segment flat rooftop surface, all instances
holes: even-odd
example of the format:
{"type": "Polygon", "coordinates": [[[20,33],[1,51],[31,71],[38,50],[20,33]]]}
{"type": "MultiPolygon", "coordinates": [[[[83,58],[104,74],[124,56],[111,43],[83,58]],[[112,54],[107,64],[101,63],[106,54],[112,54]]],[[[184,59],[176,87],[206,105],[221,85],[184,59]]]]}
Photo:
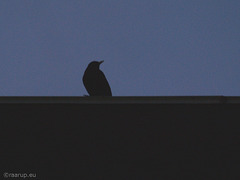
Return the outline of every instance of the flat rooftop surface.
{"type": "Polygon", "coordinates": [[[0,112],[1,156],[0,167],[7,173],[13,172],[20,173],[37,173],[37,179],[93,179],[116,180],[131,179],[144,180],[179,179],[218,180],[222,179],[231,180],[240,179],[240,133],[239,128],[240,110],[240,97],[218,96],[178,96],[136,97],[53,97],[0,97],[0,112]]]}
{"type": "Polygon", "coordinates": [[[240,96],[124,96],[102,97],[94,97],[84,96],[86,97],[80,96],[25,96],[3,96],[1,97],[0,98],[0,103],[45,103],[49,104],[53,103],[82,104],[219,104],[223,103],[232,104],[240,103],[240,96]]]}

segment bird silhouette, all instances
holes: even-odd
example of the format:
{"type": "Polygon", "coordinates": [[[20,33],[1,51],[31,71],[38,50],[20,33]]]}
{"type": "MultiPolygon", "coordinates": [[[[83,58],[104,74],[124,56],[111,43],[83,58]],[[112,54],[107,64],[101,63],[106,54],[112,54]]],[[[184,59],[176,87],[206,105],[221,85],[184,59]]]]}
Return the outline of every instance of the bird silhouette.
{"type": "Polygon", "coordinates": [[[111,89],[107,80],[104,74],[99,68],[100,64],[104,62],[104,61],[94,61],[90,62],[87,68],[84,73],[82,80],[85,87],[90,96],[112,96],[112,94],[111,89]]]}

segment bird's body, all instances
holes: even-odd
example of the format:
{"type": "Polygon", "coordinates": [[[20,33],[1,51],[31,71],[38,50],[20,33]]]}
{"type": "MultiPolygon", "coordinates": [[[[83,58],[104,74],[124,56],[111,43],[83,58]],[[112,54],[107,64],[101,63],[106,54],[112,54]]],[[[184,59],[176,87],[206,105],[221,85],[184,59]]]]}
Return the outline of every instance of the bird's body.
{"type": "Polygon", "coordinates": [[[83,83],[86,89],[90,96],[112,96],[112,94],[111,89],[107,80],[104,74],[99,68],[100,64],[104,61],[96,62],[98,61],[94,61],[90,63],[84,73],[83,78],[83,83]]]}

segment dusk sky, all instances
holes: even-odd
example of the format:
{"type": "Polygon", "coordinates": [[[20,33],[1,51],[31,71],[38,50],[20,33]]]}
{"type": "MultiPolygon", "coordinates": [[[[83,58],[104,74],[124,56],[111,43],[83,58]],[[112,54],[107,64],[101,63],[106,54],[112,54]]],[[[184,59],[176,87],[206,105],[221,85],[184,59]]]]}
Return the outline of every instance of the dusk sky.
{"type": "Polygon", "coordinates": [[[95,60],[104,62],[100,67],[107,77],[112,90],[113,96],[180,96],[211,95],[240,96],[240,1],[232,0],[140,0],[67,0],[1,0],[0,6],[0,96],[82,96],[87,93],[82,82],[82,76],[89,62],[95,60]]]}

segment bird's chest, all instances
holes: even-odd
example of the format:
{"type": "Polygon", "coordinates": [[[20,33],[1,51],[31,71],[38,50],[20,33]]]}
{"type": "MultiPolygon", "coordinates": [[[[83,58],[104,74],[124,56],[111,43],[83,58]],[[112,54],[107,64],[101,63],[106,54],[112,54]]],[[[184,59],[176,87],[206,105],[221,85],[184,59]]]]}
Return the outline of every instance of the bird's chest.
{"type": "Polygon", "coordinates": [[[90,85],[91,84],[95,85],[99,84],[102,80],[101,76],[102,77],[100,73],[98,72],[86,72],[83,78],[83,81],[88,84],[90,85]]]}

